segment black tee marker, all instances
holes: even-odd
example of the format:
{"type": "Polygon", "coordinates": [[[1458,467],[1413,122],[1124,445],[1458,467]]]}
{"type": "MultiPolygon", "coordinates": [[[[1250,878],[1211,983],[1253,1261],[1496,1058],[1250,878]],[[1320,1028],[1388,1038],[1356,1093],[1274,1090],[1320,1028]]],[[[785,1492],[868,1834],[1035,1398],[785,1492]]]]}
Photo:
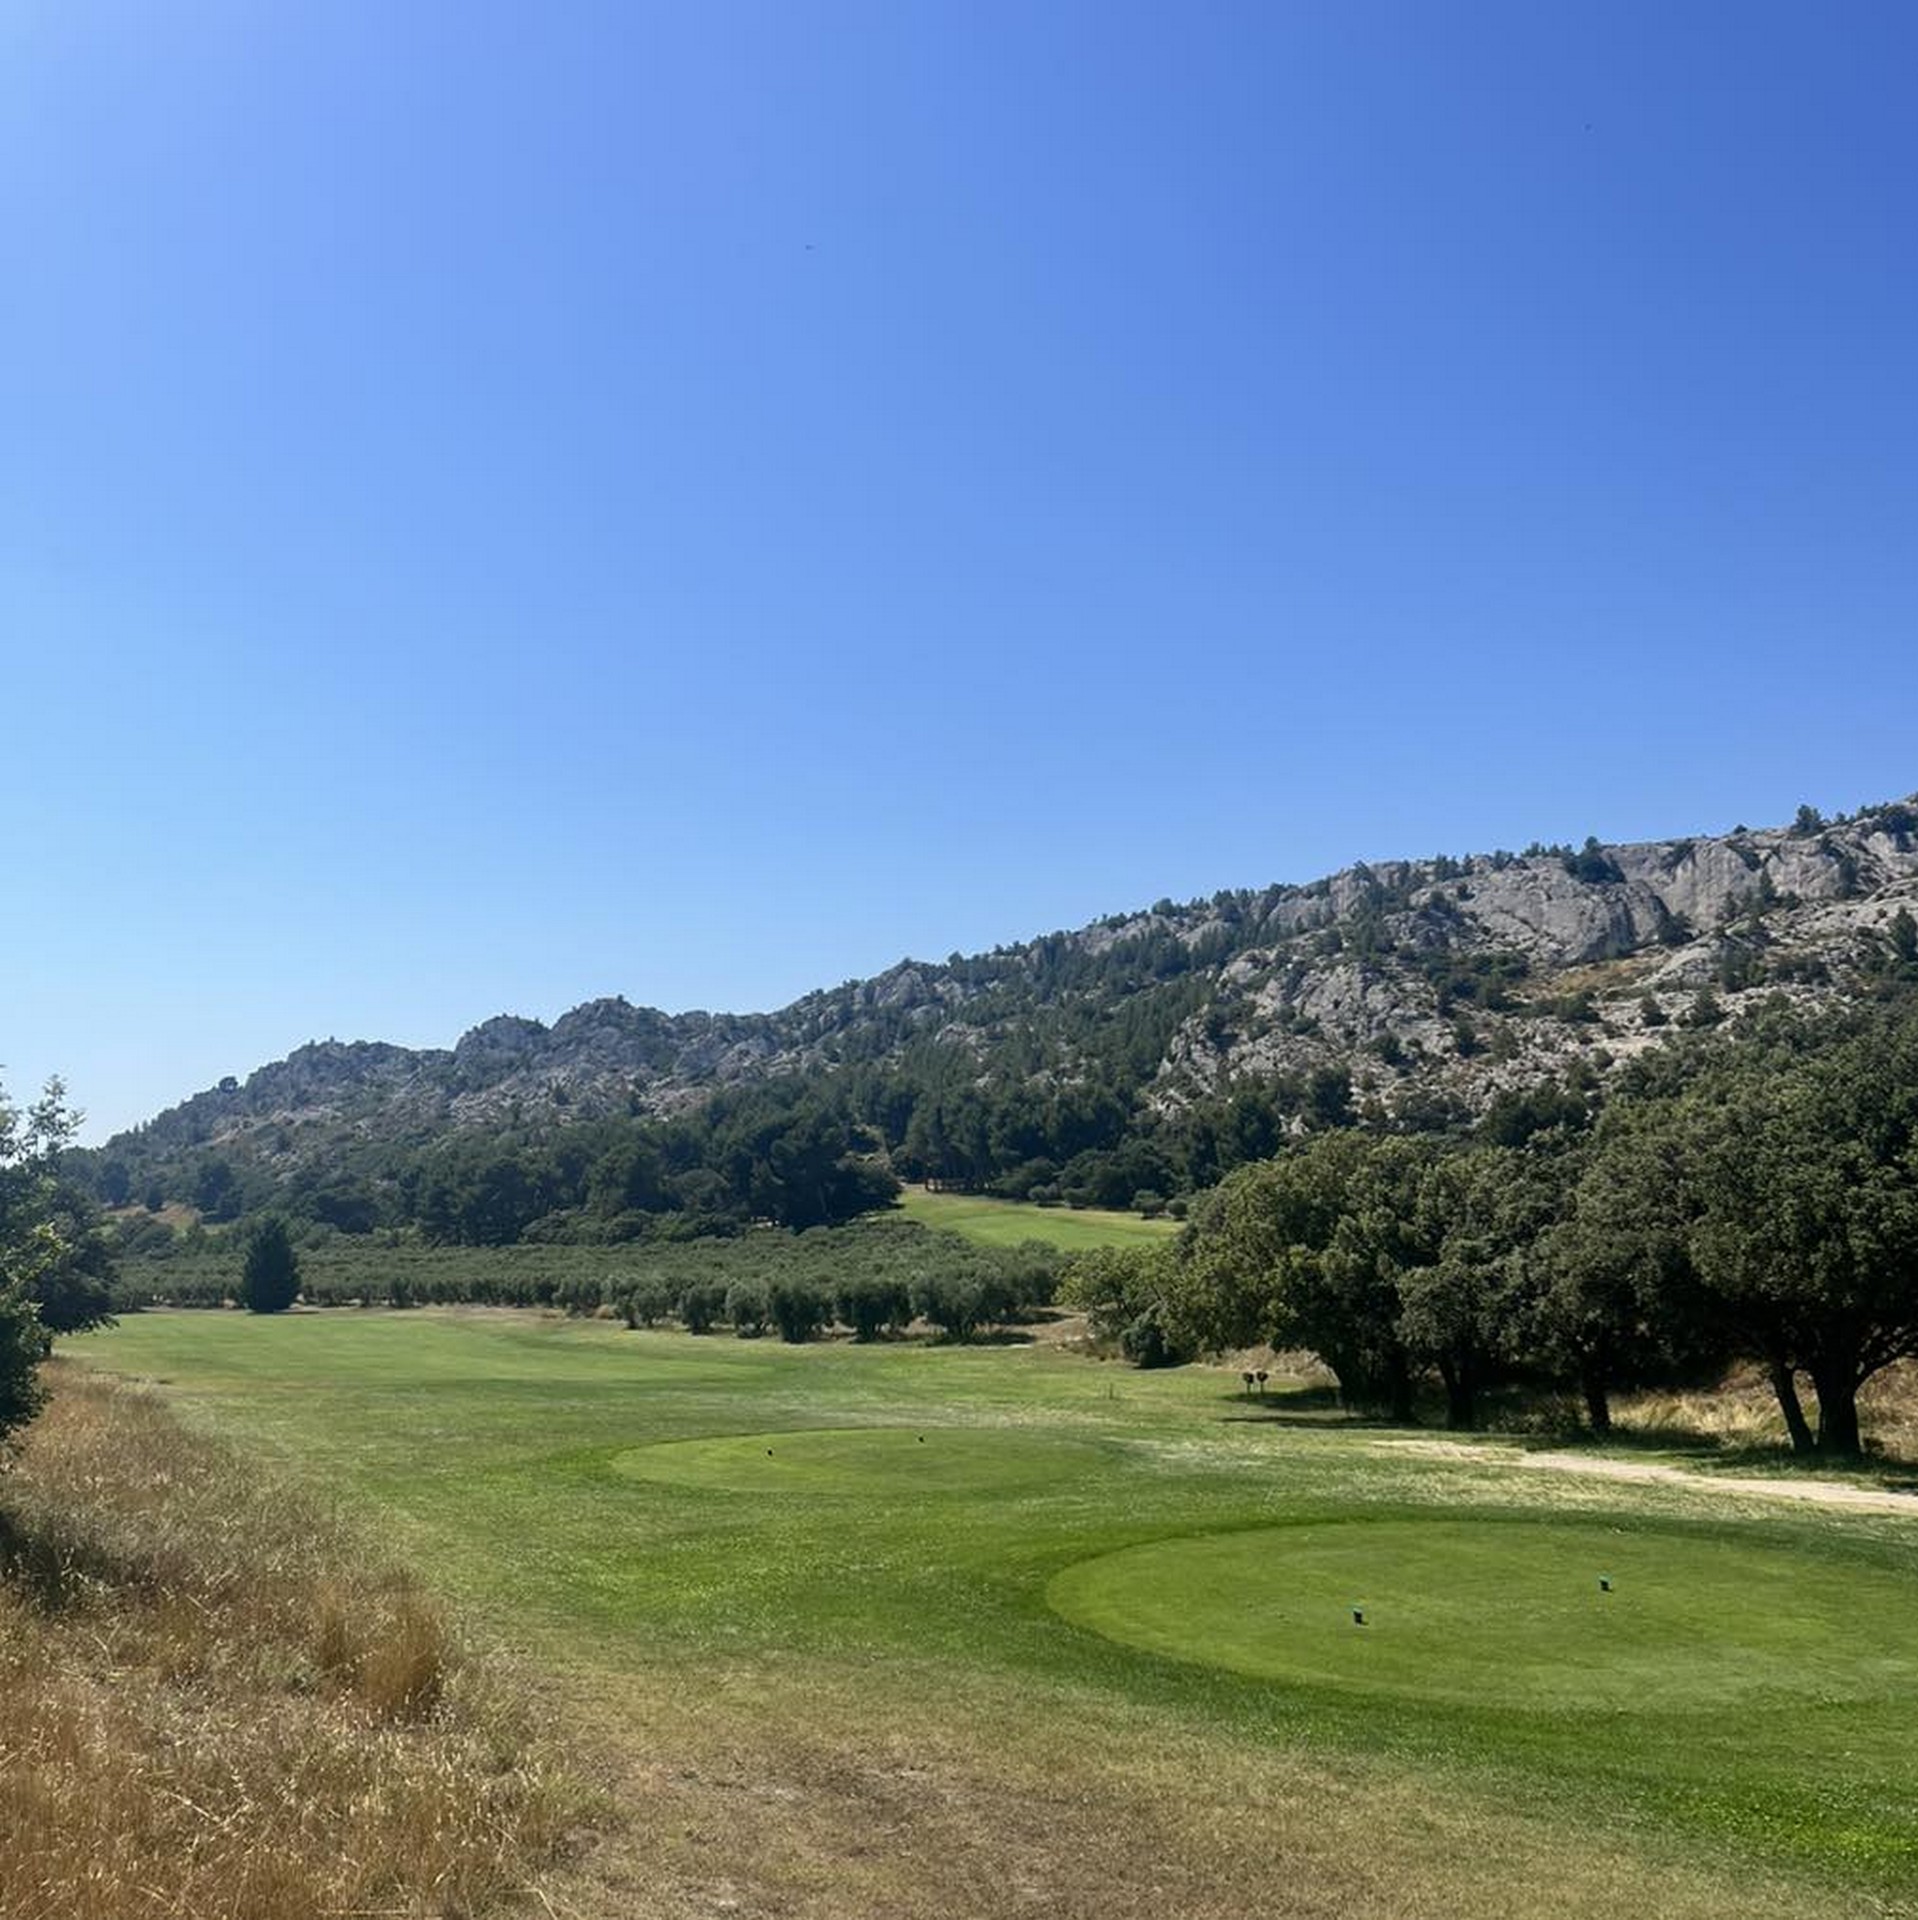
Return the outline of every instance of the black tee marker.
{"type": "Polygon", "coordinates": [[[1352,1619],[1354,1624],[1362,1627],[1365,1623],[1364,1609],[1359,1606],[1352,1606],[1351,1611],[1352,1619]]]}
{"type": "Polygon", "coordinates": [[[1598,1582],[1600,1590],[1608,1593],[1612,1591],[1612,1582],[1610,1577],[1606,1575],[1601,1575],[1598,1582]]]}

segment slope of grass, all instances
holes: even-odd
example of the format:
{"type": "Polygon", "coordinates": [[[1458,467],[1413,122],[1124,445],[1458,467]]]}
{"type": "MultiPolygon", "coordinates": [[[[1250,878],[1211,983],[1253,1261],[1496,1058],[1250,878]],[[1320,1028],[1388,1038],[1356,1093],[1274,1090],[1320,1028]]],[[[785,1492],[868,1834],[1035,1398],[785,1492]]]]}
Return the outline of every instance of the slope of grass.
{"type": "Polygon", "coordinates": [[[900,1204],[907,1216],[929,1227],[952,1232],[982,1243],[1005,1246],[1033,1239],[1069,1252],[1100,1246],[1150,1243],[1176,1236],[1180,1224],[1168,1219],[1147,1219],[1135,1214],[1103,1210],[1044,1207],[978,1195],[928,1191],[910,1186],[902,1192],[900,1204]]]}
{"type": "Polygon", "coordinates": [[[517,1314],[148,1315],[78,1345],[89,1363],[161,1377],[194,1420],[375,1515],[409,1558],[567,1675],[574,1712],[628,1758],[633,1824],[573,1897],[580,1912],[748,1910],[845,1917],[1037,1911],[1271,1915],[1905,1912],[1918,1849],[1918,1742],[1911,1735],[1918,1540],[1908,1522],[1869,1514],[1782,1511],[1734,1489],[1705,1495],[1379,1448],[1365,1431],[1244,1403],[1235,1377],[1207,1369],[1141,1375],[1038,1348],[805,1347],[659,1334],[517,1314]],[[1355,1678],[1258,1627],[1259,1606],[1381,1609],[1378,1669],[1355,1678]],[[1564,1648],[1551,1606],[1584,1604],[1601,1570],[1636,1624],[1622,1646],[1564,1648]],[[1499,1664],[1500,1608],[1525,1621],[1523,1686],[1475,1683],[1499,1664]],[[1296,1541],[1301,1583],[1262,1600],[1249,1583],[1296,1541]],[[1327,1557],[1330,1522],[1373,1524],[1358,1566],[1327,1557]],[[1433,1583],[1470,1581],[1479,1608],[1426,1614],[1433,1583]],[[1552,1585],[1553,1556],[1575,1563],[1575,1602],[1552,1585]]]}

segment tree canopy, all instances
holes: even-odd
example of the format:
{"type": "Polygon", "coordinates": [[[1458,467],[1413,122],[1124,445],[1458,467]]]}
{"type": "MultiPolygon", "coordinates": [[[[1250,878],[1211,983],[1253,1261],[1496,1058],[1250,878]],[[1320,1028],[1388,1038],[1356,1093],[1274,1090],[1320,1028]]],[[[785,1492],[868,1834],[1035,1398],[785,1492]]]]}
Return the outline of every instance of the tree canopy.
{"type": "Polygon", "coordinates": [[[0,1437],[32,1418],[42,1400],[38,1371],[54,1333],[83,1330],[107,1319],[111,1262],[87,1196],[60,1176],[60,1159],[71,1143],[78,1121],[57,1078],[24,1110],[14,1106],[0,1089],[0,1437]]]}
{"type": "Polygon", "coordinates": [[[1343,1131],[1299,1139],[1275,1157],[1237,1170],[1195,1207],[1183,1247],[1158,1280],[1172,1323],[1193,1344],[1220,1349],[1263,1339],[1316,1351],[1351,1403],[1409,1417],[1420,1377],[1438,1377],[1453,1425],[1475,1425],[1484,1388],[1511,1378],[1576,1387],[1595,1429],[1610,1427],[1609,1394],[1618,1387],[1712,1372],[1733,1356],[1759,1362],[1773,1385],[1794,1447],[1848,1456],[1861,1450],[1858,1389],[1882,1368],[1918,1353],[1918,1008],[1907,993],[1859,1010],[1806,1015],[1781,1004],[1736,1033],[1700,1033],[1689,1049],[1629,1077],[1595,1128],[1576,1088],[1546,1089],[1497,1104],[1473,1140],[1343,1131]],[[1799,1403],[1801,1377],[1816,1393],[1816,1427],[1799,1403]]]}
{"type": "Polygon", "coordinates": [[[299,1265],[284,1219],[270,1213],[254,1221],[243,1238],[240,1303],[251,1312],[266,1314],[283,1312],[292,1306],[299,1293],[299,1265]]]}

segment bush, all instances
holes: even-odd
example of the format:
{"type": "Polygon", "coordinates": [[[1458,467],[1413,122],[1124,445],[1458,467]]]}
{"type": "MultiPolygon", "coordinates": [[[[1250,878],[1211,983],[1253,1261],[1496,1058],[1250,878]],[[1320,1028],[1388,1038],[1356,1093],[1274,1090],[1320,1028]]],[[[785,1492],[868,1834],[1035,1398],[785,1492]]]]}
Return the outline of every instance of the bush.
{"type": "Polygon", "coordinates": [[[700,1335],[709,1333],[726,1308],[726,1290],[716,1282],[698,1282],[686,1286],[681,1292],[678,1303],[678,1315],[686,1331],[691,1334],[700,1335]]]}
{"type": "Polygon", "coordinates": [[[33,1419],[44,1401],[44,1391],[38,1376],[39,1365],[48,1356],[49,1336],[32,1304],[15,1293],[0,1291],[0,1436],[33,1419]]]}
{"type": "Polygon", "coordinates": [[[656,1278],[644,1278],[631,1283],[619,1292],[616,1303],[628,1328],[650,1327],[672,1311],[675,1303],[672,1289],[663,1281],[656,1278]]]}
{"type": "Polygon", "coordinates": [[[560,1280],[554,1288],[554,1303],[571,1317],[592,1316],[604,1303],[604,1283],[595,1275],[571,1275],[560,1280]]]}
{"type": "Polygon", "coordinates": [[[733,1284],[725,1293],[725,1313],[739,1338],[756,1338],[764,1333],[771,1311],[770,1291],[765,1284],[757,1280],[745,1280],[733,1284]]]}
{"type": "Polygon", "coordinates": [[[768,1298],[769,1316],[781,1339],[789,1344],[802,1344],[813,1338],[825,1324],[829,1315],[829,1302],[819,1288],[805,1280],[780,1280],[771,1285],[768,1298]]]}
{"type": "Polygon", "coordinates": [[[968,1339],[985,1316],[984,1290],[976,1276],[962,1272],[923,1273],[911,1284],[911,1303],[915,1312],[950,1340],[968,1339]]]}
{"type": "Polygon", "coordinates": [[[1067,1259],[1060,1251],[1044,1241],[1028,1239],[993,1257],[993,1264],[1003,1276],[1009,1311],[1023,1313],[1051,1306],[1056,1298],[1067,1259]]]}
{"type": "Polygon", "coordinates": [[[1193,1351],[1177,1339],[1168,1329],[1163,1309],[1156,1304],[1149,1307],[1123,1329],[1120,1338],[1121,1351],[1128,1362],[1141,1369],[1154,1369],[1185,1364],[1193,1358],[1193,1351]]]}
{"type": "Polygon", "coordinates": [[[868,1275],[840,1282],[833,1299],[838,1320],[851,1330],[855,1342],[869,1343],[885,1331],[901,1331],[910,1320],[912,1308],[909,1287],[898,1281],[868,1275]]]}

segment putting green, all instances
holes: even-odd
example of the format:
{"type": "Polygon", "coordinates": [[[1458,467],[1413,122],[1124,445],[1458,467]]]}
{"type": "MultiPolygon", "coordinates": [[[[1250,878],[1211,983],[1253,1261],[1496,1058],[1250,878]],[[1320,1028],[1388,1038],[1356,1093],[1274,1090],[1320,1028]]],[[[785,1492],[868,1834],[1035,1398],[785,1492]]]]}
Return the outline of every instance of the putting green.
{"type": "Polygon", "coordinates": [[[610,1464],[621,1475],[675,1485],[745,1492],[797,1492],[870,1498],[1038,1489],[1099,1465],[1105,1456],[1096,1445],[1018,1429],[877,1427],[776,1431],[652,1445],[617,1454],[610,1464]]]}
{"type": "Polygon", "coordinates": [[[1071,1622],[1134,1648],[1252,1676],[1491,1706],[1617,1712],[1694,1712],[1748,1699],[1769,1704],[1863,1700],[1918,1693],[1918,1584],[1887,1569],[1786,1546],[1665,1530],[1616,1530],[1600,1524],[1408,1519],[1330,1523],[1168,1539],[1067,1567],[1049,1586],[1050,1604],[1071,1622]]]}

